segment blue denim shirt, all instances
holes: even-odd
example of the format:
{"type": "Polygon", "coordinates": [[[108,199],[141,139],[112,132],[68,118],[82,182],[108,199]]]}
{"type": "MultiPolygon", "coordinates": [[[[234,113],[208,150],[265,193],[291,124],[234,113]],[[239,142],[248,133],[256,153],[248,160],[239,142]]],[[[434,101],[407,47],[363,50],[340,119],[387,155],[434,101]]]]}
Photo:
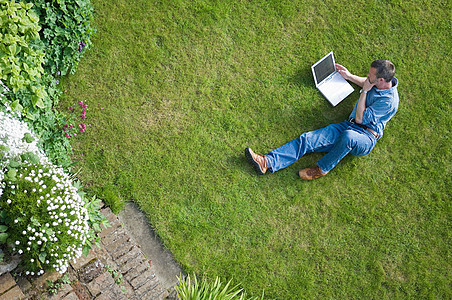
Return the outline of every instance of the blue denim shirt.
{"type": "MultiPolygon", "coordinates": [[[[378,89],[374,86],[367,94],[366,101],[366,108],[364,111],[362,124],[367,126],[377,132],[380,138],[382,137],[384,128],[385,128],[387,122],[394,116],[398,109],[399,99],[397,88],[398,84],[398,80],[394,77],[392,81],[392,88],[382,90],[378,89]]],[[[358,101],[349,117],[349,118],[355,118],[358,101]]]]}

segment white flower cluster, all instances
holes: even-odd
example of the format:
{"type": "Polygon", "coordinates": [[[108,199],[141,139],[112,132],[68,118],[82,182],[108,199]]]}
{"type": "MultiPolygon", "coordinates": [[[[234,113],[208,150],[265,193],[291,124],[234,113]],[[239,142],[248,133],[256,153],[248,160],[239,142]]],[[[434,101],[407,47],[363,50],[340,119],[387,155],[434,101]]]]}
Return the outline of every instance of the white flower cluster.
{"type": "Polygon", "coordinates": [[[17,159],[21,154],[32,153],[38,156],[42,164],[48,164],[49,160],[42,151],[37,146],[38,139],[34,135],[29,129],[27,124],[12,117],[7,113],[0,111],[0,148],[7,149],[7,150],[0,151],[4,156],[0,162],[0,196],[2,195],[2,191],[4,187],[4,181],[3,183],[5,169],[11,159],[17,159]],[[24,138],[26,134],[30,134],[34,139],[30,144],[24,138]]]}
{"type": "MultiPolygon", "coordinates": [[[[13,245],[13,250],[28,260],[26,263],[35,267],[25,273],[32,275],[40,275],[44,273],[44,269],[52,268],[61,273],[66,272],[69,262],[81,256],[83,247],[89,238],[89,216],[84,201],[77,192],[68,174],[64,170],[53,165],[42,151],[37,146],[38,139],[30,130],[25,122],[18,120],[20,113],[14,112],[9,108],[10,103],[5,100],[3,93],[0,93],[0,104],[4,104],[7,109],[0,107],[0,203],[1,209],[7,212],[14,221],[9,226],[10,236],[14,236],[13,245]],[[39,157],[39,164],[21,160],[21,166],[17,170],[18,179],[11,183],[6,176],[7,167],[13,159],[18,161],[21,155],[31,153],[39,157]],[[33,142],[27,142],[26,135],[33,137],[33,142]]],[[[0,88],[6,89],[0,80],[0,88]]]]}
{"type": "Polygon", "coordinates": [[[10,149],[7,154],[6,158],[14,158],[21,154],[28,152],[31,152],[39,156],[40,156],[42,162],[47,162],[44,153],[38,148],[37,144],[38,140],[30,130],[25,122],[20,121],[12,117],[8,114],[0,111],[0,145],[6,146],[10,149]],[[25,134],[29,133],[35,140],[30,143],[24,140],[25,134]]]}
{"type": "MultiPolygon", "coordinates": [[[[41,263],[62,273],[66,272],[69,261],[79,258],[89,235],[89,228],[88,224],[89,216],[84,201],[77,192],[69,175],[60,168],[51,165],[37,169],[37,165],[23,166],[17,183],[27,187],[20,192],[29,194],[31,198],[36,198],[36,208],[29,211],[45,211],[46,213],[32,217],[26,228],[22,228],[21,232],[26,242],[16,241],[13,249],[20,254],[32,253],[39,249],[45,250],[50,257],[45,258],[41,263]],[[54,182],[53,187],[47,186],[44,182],[54,182]]],[[[19,188],[12,183],[9,187],[13,190],[19,188]]],[[[7,199],[8,204],[14,204],[13,200],[7,199]]],[[[41,275],[45,270],[39,270],[36,274],[41,275]]],[[[20,223],[19,217],[13,222],[20,223]]],[[[32,258],[29,262],[34,263],[36,259],[32,258]]],[[[33,271],[25,274],[36,275],[33,271]]]]}

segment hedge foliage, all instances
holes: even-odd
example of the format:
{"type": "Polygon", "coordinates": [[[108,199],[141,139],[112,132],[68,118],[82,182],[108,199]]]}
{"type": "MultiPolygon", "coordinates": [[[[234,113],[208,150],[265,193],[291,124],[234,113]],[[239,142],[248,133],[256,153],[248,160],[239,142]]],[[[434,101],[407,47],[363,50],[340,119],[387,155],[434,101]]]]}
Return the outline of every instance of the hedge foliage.
{"type": "Polygon", "coordinates": [[[58,85],[60,77],[76,71],[79,61],[91,44],[91,38],[95,31],[91,25],[93,18],[93,8],[89,0],[26,0],[22,2],[14,0],[0,0],[0,78],[11,91],[6,97],[12,102],[11,108],[20,111],[40,140],[40,145],[51,160],[58,165],[69,166],[70,162],[71,147],[63,129],[66,124],[66,116],[54,109],[62,92],[58,85]]]}
{"type": "Polygon", "coordinates": [[[34,4],[34,9],[39,17],[39,24],[42,28],[39,34],[41,39],[45,46],[46,51],[44,68],[49,73],[58,76],[66,75],[68,73],[75,73],[78,63],[86,50],[91,46],[91,38],[95,31],[91,25],[93,17],[93,8],[89,0],[59,0],[55,1],[41,0],[28,0],[27,2],[34,4]]]}

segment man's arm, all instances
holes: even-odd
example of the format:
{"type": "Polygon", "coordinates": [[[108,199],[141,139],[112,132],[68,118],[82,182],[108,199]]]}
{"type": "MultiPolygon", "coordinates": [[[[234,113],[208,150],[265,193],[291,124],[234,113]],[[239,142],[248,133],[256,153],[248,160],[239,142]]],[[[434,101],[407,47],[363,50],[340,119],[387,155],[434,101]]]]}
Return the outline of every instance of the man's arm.
{"type": "Polygon", "coordinates": [[[360,95],[356,110],[355,121],[358,124],[362,124],[363,120],[363,115],[366,108],[366,104],[367,92],[371,90],[371,89],[375,84],[370,83],[370,82],[366,77],[365,79],[362,86],[362,91],[360,95]]]}
{"type": "Polygon", "coordinates": [[[348,70],[348,69],[343,66],[339,64],[336,64],[336,69],[343,77],[343,78],[356,84],[361,87],[365,86],[364,85],[365,80],[366,82],[367,77],[362,77],[355,75],[351,74],[348,70]]]}

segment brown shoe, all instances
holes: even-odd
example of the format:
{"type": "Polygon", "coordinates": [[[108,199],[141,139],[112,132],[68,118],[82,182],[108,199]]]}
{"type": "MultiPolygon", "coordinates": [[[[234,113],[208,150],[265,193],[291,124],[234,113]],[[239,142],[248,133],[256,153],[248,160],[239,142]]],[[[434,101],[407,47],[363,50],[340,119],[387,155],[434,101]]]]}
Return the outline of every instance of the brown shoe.
{"type": "Polygon", "coordinates": [[[249,163],[253,165],[254,168],[259,175],[261,175],[265,174],[268,169],[267,164],[267,160],[265,156],[254,153],[250,148],[246,148],[245,151],[245,155],[249,163]]]}
{"type": "Polygon", "coordinates": [[[323,173],[322,172],[318,166],[315,167],[309,168],[308,168],[300,170],[299,173],[300,178],[306,180],[311,180],[319,178],[325,176],[329,172],[323,173]]]}

